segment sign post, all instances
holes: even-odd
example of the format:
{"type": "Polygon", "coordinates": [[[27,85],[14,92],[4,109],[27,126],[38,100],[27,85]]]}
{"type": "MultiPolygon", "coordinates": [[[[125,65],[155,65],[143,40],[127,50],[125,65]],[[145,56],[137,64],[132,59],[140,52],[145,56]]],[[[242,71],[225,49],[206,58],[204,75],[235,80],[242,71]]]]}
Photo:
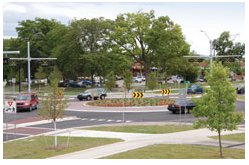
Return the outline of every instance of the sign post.
{"type": "MultiPolygon", "coordinates": [[[[7,118],[7,115],[10,114],[16,114],[17,110],[16,106],[16,102],[11,100],[7,101],[5,101],[4,108],[4,113],[6,114],[6,118],[7,118]]],[[[6,119],[6,130],[8,131],[8,119],[6,119]]],[[[8,139],[8,133],[6,135],[6,142],[8,139]]],[[[14,130],[16,128],[16,124],[15,126],[14,130]]]]}

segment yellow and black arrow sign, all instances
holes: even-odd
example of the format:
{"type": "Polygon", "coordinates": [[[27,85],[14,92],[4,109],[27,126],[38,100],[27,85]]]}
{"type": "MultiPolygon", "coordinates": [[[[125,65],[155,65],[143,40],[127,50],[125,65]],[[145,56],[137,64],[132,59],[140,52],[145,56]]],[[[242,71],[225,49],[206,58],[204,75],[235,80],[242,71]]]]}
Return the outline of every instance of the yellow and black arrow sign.
{"type": "Polygon", "coordinates": [[[143,93],[141,92],[133,92],[133,98],[143,98],[143,93]]]}
{"type": "Polygon", "coordinates": [[[163,94],[170,94],[170,89],[164,89],[160,92],[163,94]]]}

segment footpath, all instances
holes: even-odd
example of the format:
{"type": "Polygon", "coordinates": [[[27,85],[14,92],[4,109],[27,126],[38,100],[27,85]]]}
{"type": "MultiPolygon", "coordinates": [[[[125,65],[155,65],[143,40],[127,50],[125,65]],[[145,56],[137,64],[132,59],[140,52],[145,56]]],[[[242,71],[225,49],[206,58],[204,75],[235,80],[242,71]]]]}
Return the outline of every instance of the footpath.
{"type": "MultiPolygon", "coordinates": [[[[218,146],[218,141],[207,137],[212,136],[217,136],[217,132],[212,132],[207,129],[201,129],[179,132],[163,134],[149,134],[135,133],[131,133],[111,132],[103,131],[83,130],[75,129],[70,132],[70,136],[79,137],[94,137],[117,138],[122,139],[125,141],[112,144],[97,147],[84,150],[62,155],[56,156],[47,159],[95,159],[100,158],[119,153],[124,152],[151,145],[158,144],[190,144],[199,145],[218,146]]],[[[223,147],[232,148],[236,148],[245,149],[245,143],[237,142],[226,141],[222,141],[223,147]]],[[[246,132],[244,126],[240,126],[238,130],[222,132],[222,135],[240,133],[246,132]]],[[[69,134],[68,132],[62,132],[55,135],[60,136],[68,136],[69,134]]]]}

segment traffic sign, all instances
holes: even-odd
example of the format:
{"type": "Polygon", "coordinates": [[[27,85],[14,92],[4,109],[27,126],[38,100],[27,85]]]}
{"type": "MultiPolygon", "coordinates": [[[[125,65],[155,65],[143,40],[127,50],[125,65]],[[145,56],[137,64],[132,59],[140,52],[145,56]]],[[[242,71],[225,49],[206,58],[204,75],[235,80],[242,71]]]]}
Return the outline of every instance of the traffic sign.
{"type": "Polygon", "coordinates": [[[163,94],[170,94],[171,90],[170,92],[170,89],[164,89],[160,92],[163,94]]]}
{"type": "Polygon", "coordinates": [[[133,92],[133,98],[143,98],[143,93],[141,92],[133,92]]]}
{"type": "Polygon", "coordinates": [[[4,110],[5,113],[16,113],[17,111],[16,106],[16,102],[14,101],[5,101],[5,105],[4,110]]]}

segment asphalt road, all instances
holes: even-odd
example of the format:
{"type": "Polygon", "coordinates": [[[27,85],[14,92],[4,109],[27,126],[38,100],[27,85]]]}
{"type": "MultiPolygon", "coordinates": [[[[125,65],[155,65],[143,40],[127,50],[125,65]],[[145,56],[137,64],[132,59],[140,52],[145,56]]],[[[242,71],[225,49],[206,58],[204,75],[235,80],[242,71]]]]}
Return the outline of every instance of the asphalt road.
{"type": "MultiPolygon", "coordinates": [[[[173,114],[169,111],[157,112],[90,112],[74,111],[65,110],[65,116],[74,116],[77,118],[67,121],[57,122],[57,129],[63,129],[75,127],[79,127],[95,125],[99,125],[115,123],[119,123],[126,122],[124,123],[137,122],[186,122],[190,123],[194,122],[195,118],[190,114],[173,114]]],[[[37,113],[40,109],[30,112],[19,112],[16,114],[3,114],[3,119],[4,123],[28,118],[37,117],[37,113]]],[[[21,134],[8,134],[8,136],[5,132],[3,137],[4,141],[14,139],[21,138],[29,135],[21,134]]],[[[47,124],[40,124],[29,126],[27,127],[41,130],[42,129],[53,128],[52,122],[47,124]]],[[[237,101],[236,107],[237,111],[245,111],[245,102],[237,101]]]]}

